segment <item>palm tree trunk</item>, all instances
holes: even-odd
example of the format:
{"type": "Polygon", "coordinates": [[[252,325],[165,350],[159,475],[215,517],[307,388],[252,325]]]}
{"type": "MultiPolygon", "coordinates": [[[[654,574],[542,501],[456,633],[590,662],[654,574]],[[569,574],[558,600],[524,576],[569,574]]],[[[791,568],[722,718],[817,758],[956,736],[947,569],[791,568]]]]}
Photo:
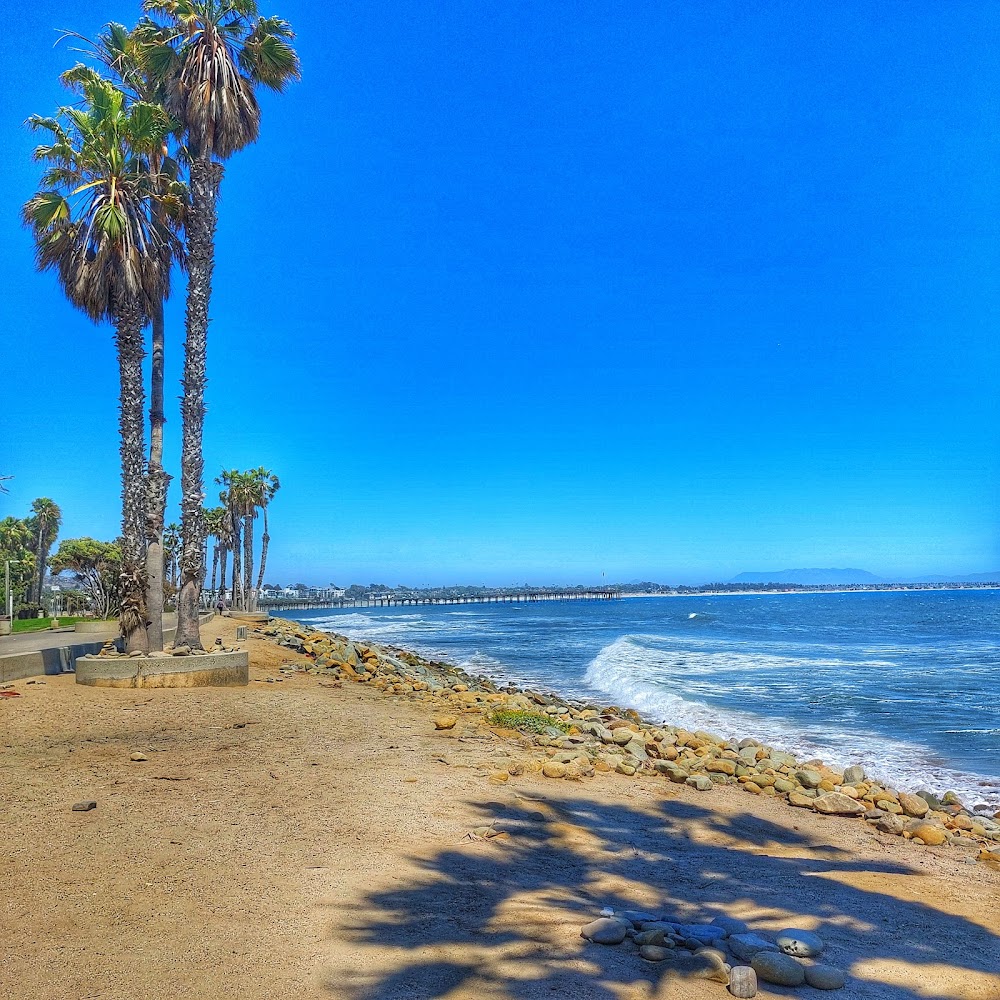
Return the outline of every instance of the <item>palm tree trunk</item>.
{"type": "Polygon", "coordinates": [[[262,508],[263,518],[263,527],[261,557],[256,591],[259,593],[263,585],[269,541],[267,504],[265,503],[262,508]]]}
{"type": "Polygon", "coordinates": [[[41,597],[45,567],[45,563],[42,550],[45,526],[44,520],[39,516],[39,524],[38,537],[36,549],[36,558],[38,562],[37,570],[38,574],[37,579],[33,580],[27,596],[28,603],[41,603],[41,597]]]}
{"type": "Polygon", "coordinates": [[[120,374],[120,446],[122,489],[122,548],[120,626],[126,652],[148,651],[147,622],[145,597],[146,581],[144,566],[146,510],[146,491],[143,473],[144,447],[144,388],[142,362],[144,356],[141,315],[137,302],[133,299],[125,299],[118,306],[116,318],[116,337],[120,374]]]}
{"type": "Polygon", "coordinates": [[[163,539],[167,493],[171,477],[163,470],[164,384],[164,316],[162,299],[156,305],[151,318],[152,338],[150,425],[151,435],[147,487],[148,499],[146,533],[147,544],[146,571],[148,584],[147,607],[149,622],[148,632],[150,649],[157,652],[163,649],[164,560],[163,555],[163,539]]]}
{"type": "Polygon", "coordinates": [[[253,586],[253,512],[251,507],[251,512],[244,516],[244,579],[243,587],[246,611],[251,612],[255,611],[255,604],[253,586]]]}
{"type": "Polygon", "coordinates": [[[217,540],[213,546],[213,559],[211,580],[210,593],[214,603],[216,587],[216,578],[219,560],[220,546],[217,540]]]}
{"type": "Polygon", "coordinates": [[[232,517],[233,531],[232,554],[232,605],[235,610],[245,610],[242,598],[241,571],[241,519],[233,512],[232,517]]]}
{"type": "Polygon", "coordinates": [[[221,565],[220,580],[220,597],[225,600],[226,578],[228,558],[228,547],[224,544],[221,550],[220,561],[221,565]]]}
{"type": "Polygon", "coordinates": [[[181,582],[177,600],[177,628],[175,644],[202,649],[198,622],[200,581],[204,578],[205,544],[203,521],[204,485],[203,441],[209,305],[214,264],[214,242],[217,218],[216,204],[223,173],[222,164],[196,158],[190,166],[190,187],[191,201],[187,224],[188,290],[186,309],[186,333],[182,406],[182,502],[182,539],[181,582]]]}

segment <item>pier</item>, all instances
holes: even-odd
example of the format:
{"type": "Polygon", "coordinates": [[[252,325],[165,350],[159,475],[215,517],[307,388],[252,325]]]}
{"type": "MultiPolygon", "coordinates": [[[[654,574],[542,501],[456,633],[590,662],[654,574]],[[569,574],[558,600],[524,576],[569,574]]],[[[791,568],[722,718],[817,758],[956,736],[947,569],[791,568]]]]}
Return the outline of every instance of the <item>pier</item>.
{"type": "Polygon", "coordinates": [[[534,590],[485,592],[481,594],[456,596],[441,596],[390,594],[375,595],[359,598],[309,599],[259,599],[257,605],[260,610],[283,610],[340,608],[367,608],[401,606],[438,605],[496,604],[505,603],[513,604],[532,603],[545,601],[594,600],[616,600],[621,598],[621,591],[615,588],[597,588],[593,589],[558,591],[534,590]]]}

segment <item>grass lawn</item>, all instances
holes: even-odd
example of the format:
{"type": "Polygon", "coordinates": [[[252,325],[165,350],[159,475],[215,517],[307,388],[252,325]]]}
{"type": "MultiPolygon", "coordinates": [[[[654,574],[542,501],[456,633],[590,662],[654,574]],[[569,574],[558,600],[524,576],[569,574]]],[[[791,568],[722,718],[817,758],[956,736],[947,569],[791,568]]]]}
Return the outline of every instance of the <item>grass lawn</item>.
{"type": "MultiPolygon", "coordinates": [[[[46,629],[50,627],[52,622],[52,618],[43,618],[41,619],[34,619],[14,620],[12,623],[12,633],[17,633],[32,632],[46,629]]],[[[72,625],[79,621],[86,620],[81,617],[58,617],[59,626],[64,626],[72,625]]]]}

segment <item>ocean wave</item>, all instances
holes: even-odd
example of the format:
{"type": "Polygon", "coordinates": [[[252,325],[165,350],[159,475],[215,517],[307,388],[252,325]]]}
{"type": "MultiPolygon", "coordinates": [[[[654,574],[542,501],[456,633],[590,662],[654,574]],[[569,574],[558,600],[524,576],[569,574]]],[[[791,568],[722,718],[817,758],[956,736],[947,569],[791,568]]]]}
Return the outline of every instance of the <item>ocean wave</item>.
{"type": "MultiPolygon", "coordinates": [[[[930,748],[919,744],[829,722],[812,724],[774,714],[762,715],[750,709],[731,708],[689,698],[691,694],[711,695],[713,688],[707,685],[699,692],[686,680],[692,673],[706,674],[723,664],[728,672],[737,664],[743,669],[760,669],[763,661],[772,668],[806,670],[815,665],[813,660],[750,656],[728,652],[710,654],[692,669],[690,651],[672,656],[667,651],[643,645],[627,635],[604,647],[589,665],[584,678],[587,686],[608,696],[617,704],[634,708],[647,717],[690,729],[710,730],[724,737],[753,737],[794,755],[801,760],[816,758],[838,768],[860,763],[876,779],[907,791],[925,787],[938,792],[953,790],[971,807],[1000,807],[1000,777],[955,770],[930,748]],[[688,660],[679,671],[673,670],[679,658],[688,660]]],[[[752,696],[752,685],[745,690],[748,701],[752,696]]]]}

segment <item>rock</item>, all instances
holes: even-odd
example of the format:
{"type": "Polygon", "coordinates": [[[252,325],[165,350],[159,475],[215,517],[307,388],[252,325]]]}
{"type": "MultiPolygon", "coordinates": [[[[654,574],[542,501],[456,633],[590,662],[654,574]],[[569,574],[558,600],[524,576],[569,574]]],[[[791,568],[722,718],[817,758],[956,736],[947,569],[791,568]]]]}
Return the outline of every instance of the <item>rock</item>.
{"type": "Polygon", "coordinates": [[[713,918],[712,923],[716,926],[720,927],[726,931],[728,935],[741,934],[746,934],[749,929],[747,925],[744,921],[724,915],[713,918]]]}
{"type": "Polygon", "coordinates": [[[845,769],[843,776],[843,784],[852,785],[856,785],[866,780],[866,774],[864,768],[859,765],[854,765],[845,769]]]}
{"type": "Polygon", "coordinates": [[[457,717],[450,715],[442,715],[434,718],[433,722],[436,730],[449,730],[454,728],[458,721],[457,717]]]}
{"type": "Polygon", "coordinates": [[[885,813],[876,822],[876,828],[882,832],[898,836],[902,834],[904,829],[904,822],[896,815],[892,813],[885,813]]]}
{"type": "Polygon", "coordinates": [[[907,827],[907,830],[910,834],[912,838],[919,838],[925,845],[932,846],[938,846],[948,841],[948,835],[945,829],[934,824],[925,822],[915,826],[907,827]]]}
{"type": "Polygon", "coordinates": [[[612,731],[612,742],[620,746],[625,746],[630,743],[635,736],[634,732],[626,727],[621,727],[612,731]]]}
{"type": "Polygon", "coordinates": [[[148,761],[148,757],[143,753],[139,751],[133,751],[130,756],[130,760],[134,762],[143,762],[148,761]]]}
{"type": "Polygon", "coordinates": [[[977,856],[978,860],[990,863],[1000,863],[1000,852],[982,849],[977,856]]]}
{"type": "Polygon", "coordinates": [[[182,646],[176,647],[171,651],[171,655],[178,656],[185,656],[191,654],[191,647],[187,645],[180,645],[182,646]]]}
{"type": "Polygon", "coordinates": [[[798,986],[803,984],[805,980],[805,974],[803,966],[790,956],[776,952],[762,952],[757,953],[752,960],[751,965],[759,980],[776,985],[789,986],[798,986]]]}
{"type": "Polygon", "coordinates": [[[733,966],[730,975],[729,991],[732,996],[746,999],[756,997],[757,991],[757,976],[753,968],[749,966],[733,966]]]}
{"type": "Polygon", "coordinates": [[[705,764],[705,771],[712,773],[719,773],[731,776],[735,775],[736,771],[736,765],[732,760],[724,759],[714,759],[705,764]]]}
{"type": "Polygon", "coordinates": [[[788,800],[789,804],[796,807],[812,809],[816,800],[800,792],[793,791],[788,793],[788,800]]]}
{"type": "Polygon", "coordinates": [[[806,769],[795,772],[794,778],[804,787],[809,788],[818,788],[822,781],[822,776],[819,772],[812,770],[806,769]]]}
{"type": "Polygon", "coordinates": [[[134,650],[127,655],[131,658],[139,658],[145,656],[142,650],[134,650]]]}
{"type": "Polygon", "coordinates": [[[729,982],[729,967],[709,954],[691,955],[682,952],[666,967],[664,978],[661,982],[661,990],[657,994],[658,999],[666,1000],[675,995],[670,980],[678,977],[719,982],[727,986],[729,982]]]}
{"type": "Polygon", "coordinates": [[[622,918],[627,920],[637,926],[658,921],[658,915],[643,911],[627,910],[623,910],[618,915],[622,918]]]}
{"type": "Polygon", "coordinates": [[[84,800],[73,804],[72,811],[86,812],[97,808],[97,802],[94,800],[84,800]]]}
{"type": "Polygon", "coordinates": [[[605,945],[616,945],[624,941],[630,926],[624,921],[614,918],[606,918],[602,917],[590,922],[581,928],[581,936],[594,943],[605,945]]]}
{"type": "Polygon", "coordinates": [[[908,816],[916,818],[921,818],[925,816],[930,808],[927,802],[919,796],[903,792],[898,794],[898,800],[903,812],[908,816]]]}
{"type": "Polygon", "coordinates": [[[824,947],[823,941],[814,933],[806,930],[796,929],[787,929],[780,932],[776,937],[776,943],[780,951],[788,955],[803,958],[810,958],[820,954],[824,947]]]}
{"type": "Polygon", "coordinates": [[[832,792],[816,798],[813,803],[815,810],[828,815],[842,815],[849,816],[863,815],[866,810],[862,804],[853,798],[838,792],[832,792]]]}
{"type": "Polygon", "coordinates": [[[673,949],[653,944],[640,945],[639,951],[640,957],[648,961],[655,962],[660,962],[674,958],[674,951],[673,949]]]}
{"type": "MultiPolygon", "coordinates": [[[[644,930],[637,933],[632,938],[638,946],[648,945],[653,945],[667,947],[666,942],[666,932],[658,929],[652,930],[644,930]]],[[[672,948],[672,940],[670,945],[672,948]]]]}
{"type": "Polygon", "coordinates": [[[763,952],[778,952],[777,946],[763,937],[751,932],[752,933],[731,934],[727,941],[728,948],[739,960],[750,962],[756,954],[763,952]]]}
{"type": "Polygon", "coordinates": [[[822,990],[836,990],[844,987],[846,983],[846,974],[841,970],[832,966],[818,964],[805,967],[805,981],[811,987],[822,990]]]}
{"type": "Polygon", "coordinates": [[[716,924],[696,924],[694,925],[681,925],[679,931],[685,937],[694,939],[704,944],[710,944],[727,937],[728,933],[724,928],[716,924]]]}
{"type": "Polygon", "coordinates": [[[550,778],[564,778],[567,773],[567,769],[566,765],[553,761],[548,761],[543,765],[542,770],[543,775],[550,778]]]}
{"type": "Polygon", "coordinates": [[[705,775],[692,775],[687,778],[684,783],[700,791],[710,791],[713,786],[712,780],[705,775]]]}

